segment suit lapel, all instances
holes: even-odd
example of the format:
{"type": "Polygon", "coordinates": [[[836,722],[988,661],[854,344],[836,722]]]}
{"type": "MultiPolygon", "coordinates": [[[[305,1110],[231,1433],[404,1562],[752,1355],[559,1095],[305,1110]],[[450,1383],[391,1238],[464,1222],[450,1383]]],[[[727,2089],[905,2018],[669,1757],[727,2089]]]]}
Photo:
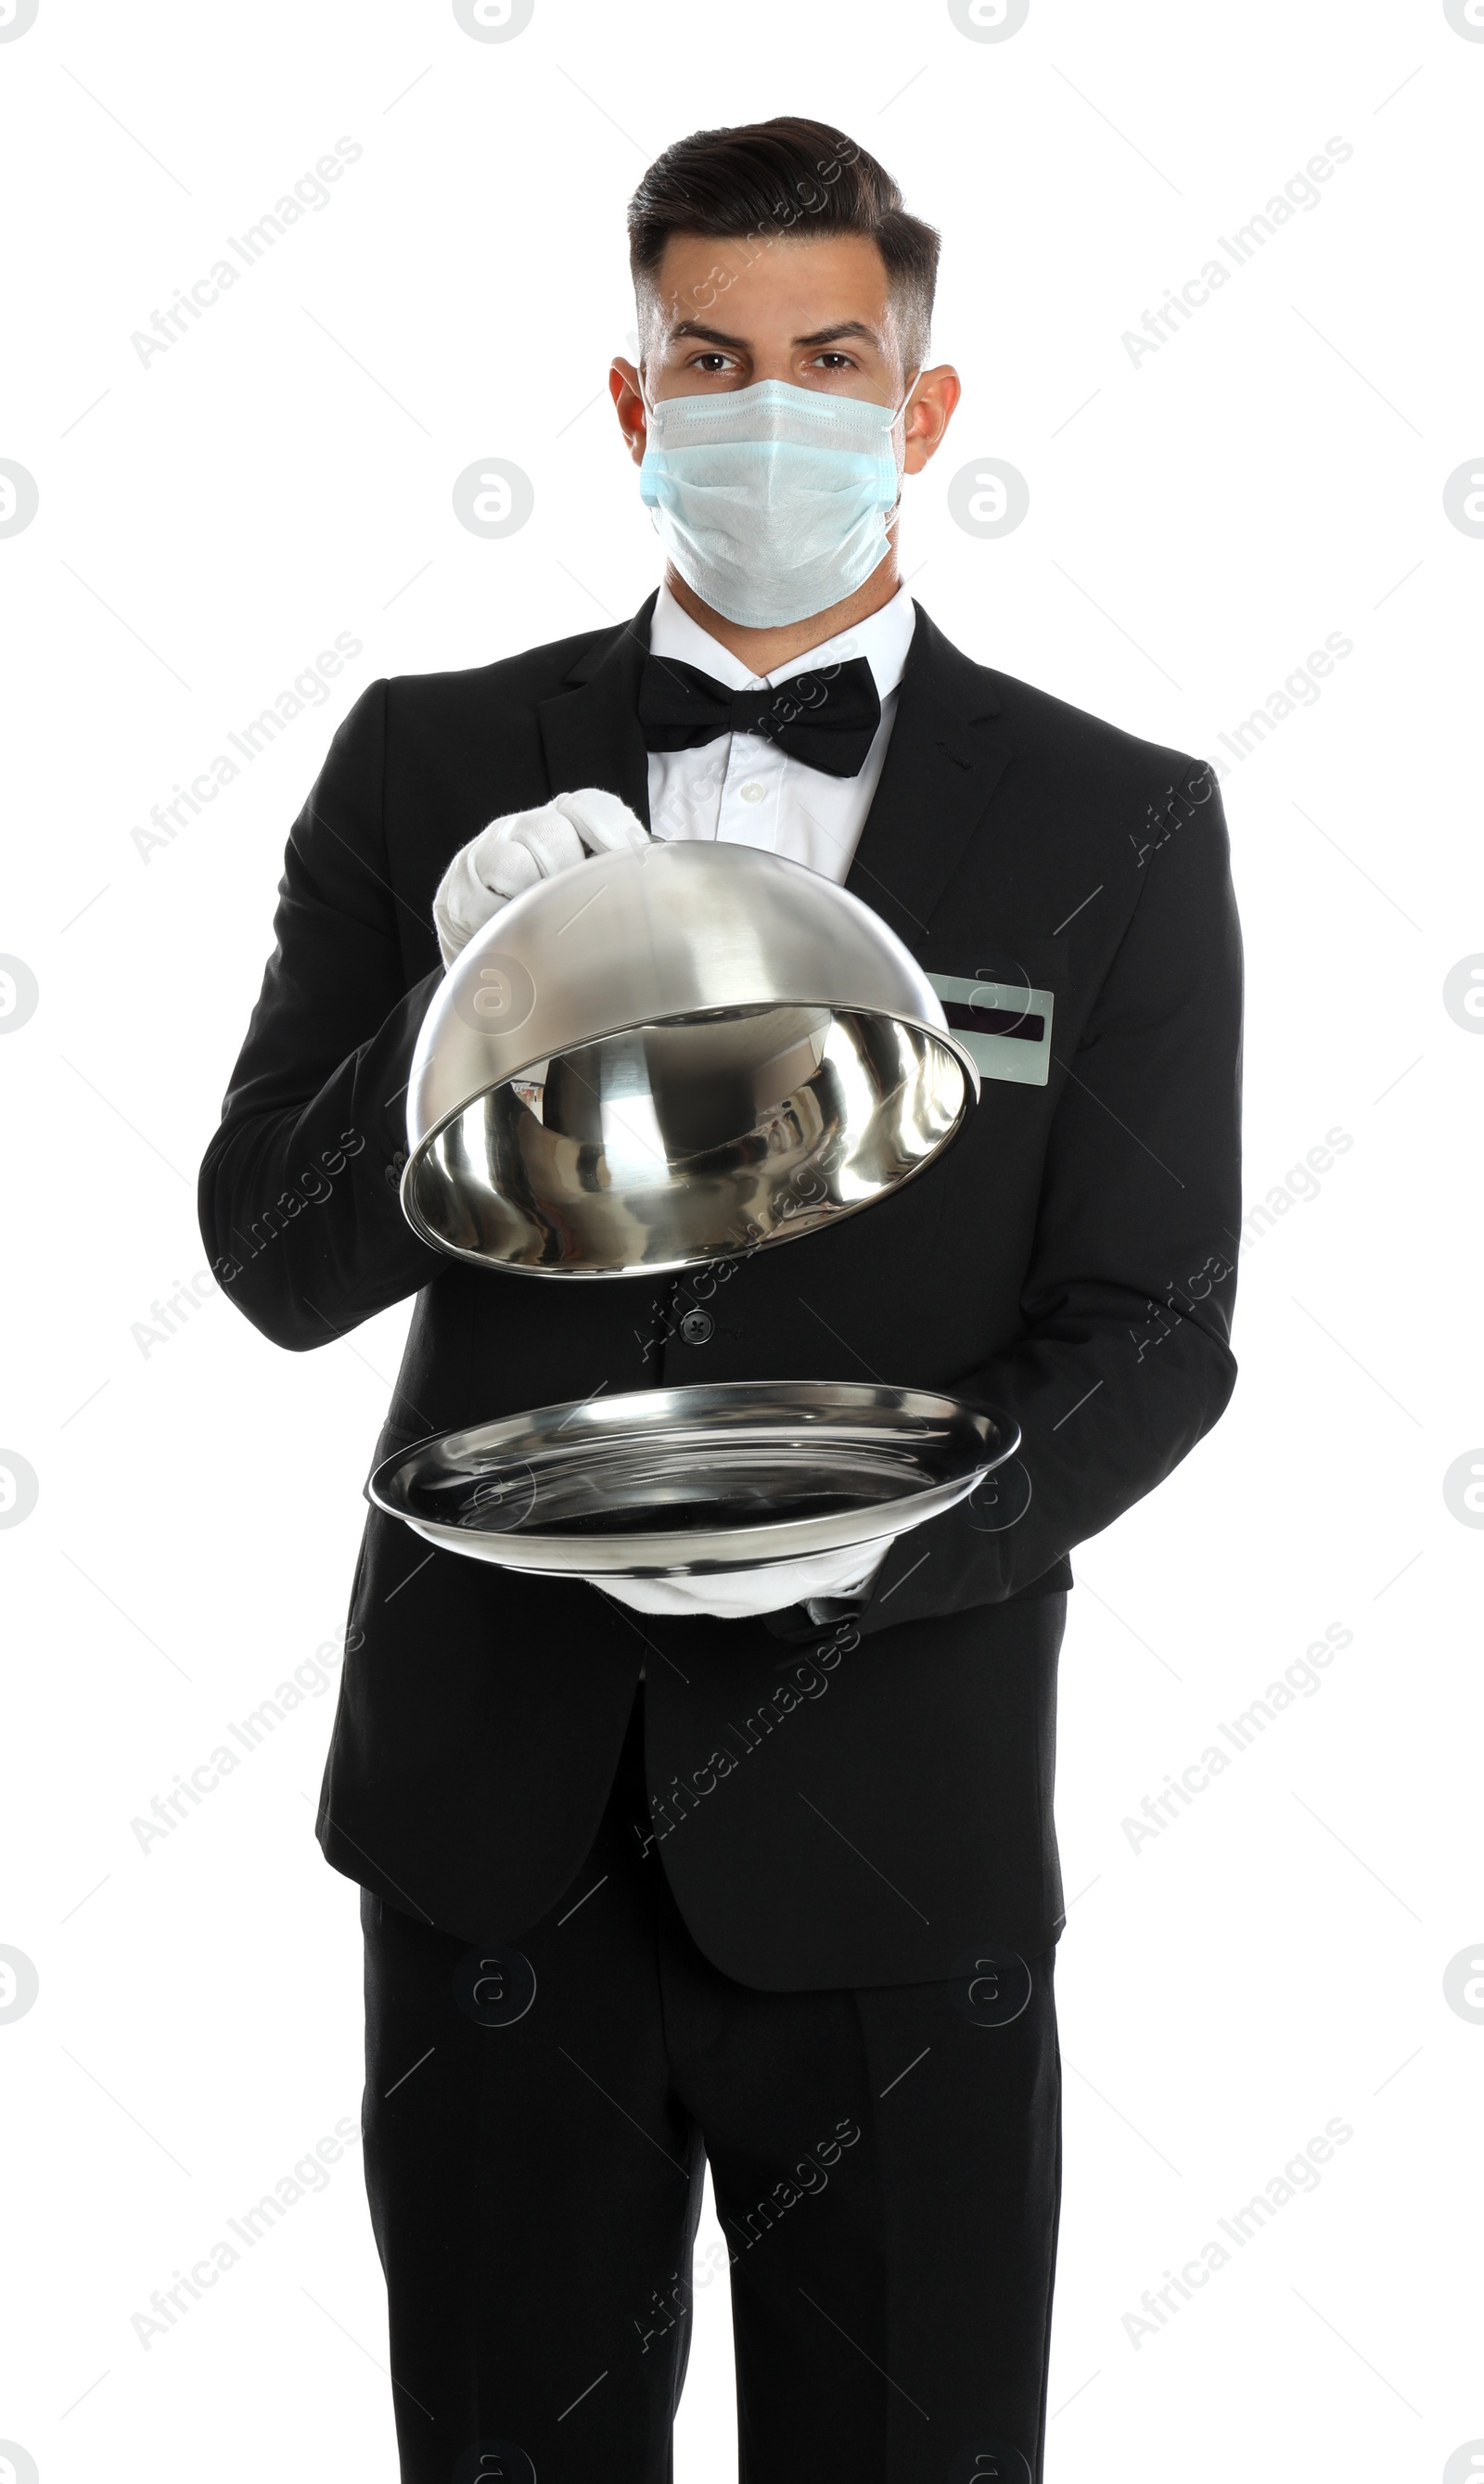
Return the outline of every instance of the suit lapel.
{"type": "Polygon", "coordinates": [[[883,918],[910,948],[922,940],[939,899],[1013,753],[985,729],[1000,709],[989,675],[956,649],[919,608],[883,770],[845,886],[883,918]]]}
{"type": "Polygon", "coordinates": [[[636,714],[638,683],[648,646],[649,627],[656,598],[652,594],[632,621],[625,623],[607,642],[589,650],[568,678],[575,686],[538,703],[537,714],[553,795],[596,785],[618,795],[645,824],[649,824],[648,759],[636,714]]]}

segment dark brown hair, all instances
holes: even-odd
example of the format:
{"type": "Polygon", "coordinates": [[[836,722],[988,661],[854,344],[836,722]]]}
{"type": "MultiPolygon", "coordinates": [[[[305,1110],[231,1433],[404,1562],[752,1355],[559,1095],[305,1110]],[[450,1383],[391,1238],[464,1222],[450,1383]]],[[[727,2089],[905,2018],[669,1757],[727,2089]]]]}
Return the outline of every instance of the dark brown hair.
{"type": "Polygon", "coordinates": [[[905,212],[898,186],[878,162],[846,135],[823,122],[784,116],[764,122],[698,131],[671,146],[651,165],[631,201],[628,213],[631,266],[642,315],[655,295],[658,269],[671,235],[687,232],[764,246],[780,237],[843,232],[870,237],[881,255],[907,364],[926,359],[939,252],[939,235],[931,226],[905,212]]]}

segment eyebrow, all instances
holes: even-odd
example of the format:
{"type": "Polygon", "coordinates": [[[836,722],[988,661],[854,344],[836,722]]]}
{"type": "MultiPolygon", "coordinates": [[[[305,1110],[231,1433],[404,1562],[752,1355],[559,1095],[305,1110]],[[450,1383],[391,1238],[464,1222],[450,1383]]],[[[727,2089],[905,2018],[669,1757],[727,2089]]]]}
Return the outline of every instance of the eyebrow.
{"type": "Polygon", "coordinates": [[[793,338],[794,345],[801,347],[822,346],[842,338],[854,338],[862,339],[877,350],[882,350],[882,339],[866,324],[859,321],[848,321],[835,324],[807,336],[793,338]]]}
{"type": "MultiPolygon", "coordinates": [[[[879,352],[883,350],[880,338],[867,325],[859,321],[843,321],[807,335],[796,337],[791,340],[796,348],[821,347],[842,338],[852,338],[862,339],[879,352]]],[[[731,350],[747,351],[747,340],[734,337],[699,322],[680,321],[669,333],[669,340],[694,339],[731,350]]]]}

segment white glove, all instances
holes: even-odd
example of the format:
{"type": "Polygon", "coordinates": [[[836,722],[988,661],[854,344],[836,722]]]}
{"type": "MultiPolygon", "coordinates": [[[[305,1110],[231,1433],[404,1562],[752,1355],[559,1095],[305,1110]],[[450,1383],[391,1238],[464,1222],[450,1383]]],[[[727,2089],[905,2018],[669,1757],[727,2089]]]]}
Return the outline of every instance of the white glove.
{"type": "Polygon", "coordinates": [[[685,1615],[706,1614],[730,1618],[752,1617],[820,1598],[847,1595],[867,1588],[890,1545],[881,1543],[775,1564],[763,1569],[680,1580],[596,1580],[589,1581],[633,1609],[655,1614],[685,1615]]]}
{"type": "Polygon", "coordinates": [[[444,963],[446,969],[472,936],[511,899],[538,882],[580,863],[586,854],[642,846],[649,841],[648,830],[619,796],[597,787],[562,794],[543,806],[496,819],[459,850],[446,869],[434,899],[433,915],[444,963]]]}

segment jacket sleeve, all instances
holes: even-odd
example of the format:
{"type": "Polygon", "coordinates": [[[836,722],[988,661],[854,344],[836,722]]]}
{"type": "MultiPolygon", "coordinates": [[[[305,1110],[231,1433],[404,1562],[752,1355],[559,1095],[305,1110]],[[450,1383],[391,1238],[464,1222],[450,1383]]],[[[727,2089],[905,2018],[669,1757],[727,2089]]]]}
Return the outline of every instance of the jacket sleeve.
{"type": "Polygon", "coordinates": [[[1210,797],[1191,820],[1145,853],[1136,906],[1071,1059],[1050,1134],[1036,1238],[1022,1298],[1023,1334],[1010,1351],[964,1374],[955,1393],[1017,1418],[1024,1438],[1017,1462],[954,1509],[895,1540],[851,1620],[862,1634],[1019,1594],[1154,1488],[1218,1420],[1233,1389],[1236,1365],[1228,1345],[1239,1244],[1242,958],[1224,815],[1213,778],[1190,762],[1189,777],[1211,781],[1210,797]]]}
{"type": "Polygon", "coordinates": [[[413,1233],[400,1209],[397,1184],[405,1148],[405,1093],[417,1033],[440,973],[407,987],[398,923],[406,905],[389,884],[382,822],[387,685],[380,681],[364,693],[337,732],[323,769],[289,836],[275,922],[276,945],[198,1185],[201,1228],[217,1281],[257,1328],[276,1342],[298,1351],[323,1343],[418,1289],[446,1263],[413,1233]]]}

